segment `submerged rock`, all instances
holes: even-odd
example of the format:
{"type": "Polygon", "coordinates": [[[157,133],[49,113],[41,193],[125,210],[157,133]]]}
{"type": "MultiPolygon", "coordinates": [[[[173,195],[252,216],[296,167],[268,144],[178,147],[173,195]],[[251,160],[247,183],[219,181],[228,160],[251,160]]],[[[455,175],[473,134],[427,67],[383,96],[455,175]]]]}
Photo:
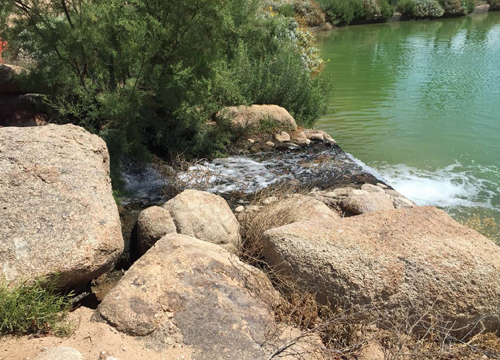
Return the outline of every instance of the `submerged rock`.
{"type": "Polygon", "coordinates": [[[417,208],[374,213],[332,221],[315,221],[301,222],[269,230],[264,233],[264,254],[267,262],[296,277],[301,288],[317,295],[319,299],[334,305],[359,307],[374,306],[382,321],[397,326],[412,324],[419,319],[426,321],[432,318],[445,329],[453,329],[457,336],[470,335],[483,331],[497,331],[500,324],[500,249],[490,240],[476,232],[457,223],[442,211],[432,207],[417,207],[417,208]]]}
{"type": "Polygon", "coordinates": [[[71,125],[49,125],[41,127],[19,128],[0,128],[0,229],[0,276],[9,282],[15,283],[43,276],[58,275],[58,285],[62,287],[82,285],[108,271],[124,250],[120,220],[116,204],[112,194],[109,172],[109,156],[104,141],[79,127],[71,125]]]}

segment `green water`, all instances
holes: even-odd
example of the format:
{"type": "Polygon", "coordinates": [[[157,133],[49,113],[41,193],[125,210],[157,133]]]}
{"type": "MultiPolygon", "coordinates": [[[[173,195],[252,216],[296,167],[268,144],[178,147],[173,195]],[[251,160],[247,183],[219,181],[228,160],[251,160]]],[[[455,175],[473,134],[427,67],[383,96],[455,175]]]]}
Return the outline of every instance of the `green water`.
{"type": "Polygon", "coordinates": [[[500,219],[500,11],[462,18],[427,21],[411,21],[349,27],[318,35],[318,45],[328,63],[324,75],[333,80],[334,86],[328,114],[319,121],[318,127],[330,133],[345,150],[377,171],[397,189],[421,205],[436,205],[461,218],[479,213],[500,219]]]}

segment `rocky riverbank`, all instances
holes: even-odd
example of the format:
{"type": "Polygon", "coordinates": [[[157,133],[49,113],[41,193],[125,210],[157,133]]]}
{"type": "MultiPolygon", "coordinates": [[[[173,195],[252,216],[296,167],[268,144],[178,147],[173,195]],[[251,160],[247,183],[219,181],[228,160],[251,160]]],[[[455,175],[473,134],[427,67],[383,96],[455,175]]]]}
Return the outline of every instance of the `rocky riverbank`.
{"type": "Polygon", "coordinates": [[[114,201],[109,176],[109,158],[104,141],[74,125],[0,128],[0,225],[0,279],[9,286],[24,284],[40,276],[57,277],[59,288],[94,292],[95,302],[77,302],[69,317],[70,335],[62,339],[49,335],[1,337],[0,357],[16,360],[97,359],[113,360],[154,359],[359,359],[426,358],[469,359],[497,354],[493,344],[500,344],[494,334],[500,325],[500,249],[483,236],[453,221],[447,214],[433,207],[419,207],[361,168],[326,133],[298,128],[287,110],[272,105],[223,109],[219,116],[225,116],[241,139],[234,144],[232,160],[196,163],[165,179],[158,167],[147,170],[158,175],[157,187],[168,185],[168,180],[184,180],[173,196],[155,197],[141,189],[141,174],[129,175],[129,182],[137,192],[121,211],[129,206],[139,215],[120,230],[119,209],[114,201]],[[126,267],[119,258],[124,252],[128,254],[126,267]],[[476,342],[487,334],[489,343],[476,342]],[[251,167],[235,167],[238,161],[251,167]],[[207,179],[197,183],[201,173],[207,179]],[[138,200],[143,211],[134,207],[138,200]],[[256,173],[256,167],[268,175],[256,173]]]}

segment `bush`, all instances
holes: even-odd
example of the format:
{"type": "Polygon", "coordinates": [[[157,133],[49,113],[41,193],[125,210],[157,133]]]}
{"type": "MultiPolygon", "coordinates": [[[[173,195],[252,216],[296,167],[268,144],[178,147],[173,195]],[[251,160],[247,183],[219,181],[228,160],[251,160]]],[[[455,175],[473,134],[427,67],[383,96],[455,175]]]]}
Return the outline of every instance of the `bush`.
{"type": "Polygon", "coordinates": [[[70,297],[57,293],[54,289],[53,283],[47,283],[41,280],[37,280],[31,284],[14,287],[10,287],[4,283],[0,283],[0,334],[18,334],[18,335],[31,333],[42,334],[53,333],[57,335],[63,335],[67,329],[64,320],[70,307],[70,297]]]}
{"type": "Polygon", "coordinates": [[[353,22],[361,22],[379,20],[384,20],[390,18],[393,14],[394,9],[387,0],[322,0],[318,2],[326,12],[332,24],[339,25],[347,25],[353,22]]]}
{"type": "Polygon", "coordinates": [[[413,16],[416,18],[427,18],[440,17],[444,15],[444,10],[438,2],[434,0],[416,0],[413,10],[413,16]]]}
{"type": "Polygon", "coordinates": [[[226,127],[215,127],[210,124],[212,115],[227,105],[248,104],[254,102],[273,103],[287,108],[310,125],[324,108],[318,82],[312,79],[317,54],[312,47],[303,48],[298,39],[299,33],[293,20],[262,9],[259,1],[192,0],[141,0],[79,1],[67,6],[65,1],[30,0],[26,7],[27,0],[0,3],[0,14],[3,20],[2,36],[9,41],[11,53],[27,54],[35,60],[35,66],[30,73],[40,92],[46,93],[55,112],[53,121],[80,125],[104,138],[108,144],[113,167],[113,179],[117,179],[122,156],[128,154],[140,159],[149,159],[152,153],[162,156],[181,152],[188,156],[215,156],[224,152],[230,135],[226,127]],[[241,65],[254,74],[264,90],[244,84],[251,75],[236,68],[241,65]],[[273,61],[273,73],[264,73],[263,68],[273,61]],[[13,27],[6,26],[8,17],[15,14],[13,27]],[[285,84],[289,87],[284,89],[269,81],[285,84]],[[285,89],[293,95],[284,94],[285,89]]]}
{"type": "Polygon", "coordinates": [[[444,10],[444,15],[455,16],[465,15],[474,11],[475,7],[475,0],[439,0],[440,3],[444,10]]]}
{"type": "Polygon", "coordinates": [[[490,6],[490,10],[500,10],[500,0],[486,0],[487,4],[491,5],[490,6]]]}

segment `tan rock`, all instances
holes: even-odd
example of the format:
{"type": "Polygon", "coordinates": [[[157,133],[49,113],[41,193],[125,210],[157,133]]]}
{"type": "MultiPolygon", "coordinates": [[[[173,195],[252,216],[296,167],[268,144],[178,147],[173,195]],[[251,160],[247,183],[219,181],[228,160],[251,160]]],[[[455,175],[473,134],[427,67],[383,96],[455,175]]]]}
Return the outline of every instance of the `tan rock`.
{"type": "Polygon", "coordinates": [[[495,331],[500,325],[500,248],[478,233],[457,223],[442,211],[432,207],[417,207],[417,208],[365,214],[336,221],[311,221],[292,224],[269,230],[264,235],[264,254],[268,264],[279,266],[288,274],[295,276],[303,288],[313,293],[318,293],[321,301],[330,300],[333,305],[376,306],[382,320],[392,321],[392,326],[412,324],[422,316],[442,320],[439,325],[456,329],[457,335],[473,334],[482,331],[495,331]]]}
{"type": "Polygon", "coordinates": [[[193,359],[220,359],[222,354],[229,359],[267,359],[273,351],[273,340],[269,340],[266,335],[275,327],[273,313],[269,310],[279,297],[267,278],[261,271],[243,263],[236,257],[218,246],[182,235],[169,234],[163,238],[130,268],[123,278],[98,307],[97,313],[120,331],[128,334],[142,337],[142,341],[155,349],[166,349],[175,345],[188,346],[194,349],[193,359]]]}
{"type": "Polygon", "coordinates": [[[227,203],[222,197],[206,192],[194,190],[186,190],[169,201],[162,207],[168,210],[176,226],[178,233],[216,244],[224,246],[235,252],[239,247],[240,242],[239,223],[227,203]]]}
{"type": "Polygon", "coordinates": [[[357,215],[366,213],[371,212],[381,211],[394,210],[394,206],[392,201],[390,197],[383,192],[370,192],[363,190],[353,190],[351,194],[347,198],[342,201],[342,205],[343,209],[357,215]]]}
{"type": "Polygon", "coordinates": [[[370,184],[363,184],[360,189],[368,192],[372,192],[385,193],[385,191],[381,188],[377,186],[370,184]]]}
{"type": "Polygon", "coordinates": [[[153,206],[142,211],[139,216],[137,222],[137,239],[138,241],[137,248],[139,255],[143,254],[156,243],[159,239],[168,234],[177,232],[175,224],[168,210],[157,206],[153,206]]]}
{"type": "Polygon", "coordinates": [[[270,147],[274,147],[275,145],[273,142],[269,141],[264,144],[270,147]]]}
{"type": "Polygon", "coordinates": [[[287,110],[276,105],[253,105],[249,106],[228,107],[219,112],[218,117],[226,117],[231,121],[235,129],[259,130],[268,126],[272,125],[283,131],[292,131],[297,129],[297,125],[293,117],[289,114],[287,110]]]}
{"type": "Polygon", "coordinates": [[[123,245],[120,219],[112,192],[109,174],[109,157],[106,145],[103,140],[79,127],[71,125],[50,125],[41,127],[20,128],[14,127],[0,128],[0,209],[3,209],[0,221],[0,275],[10,282],[17,282],[41,276],[59,275],[58,284],[63,287],[83,284],[107,271],[123,252],[123,245]]]}
{"type": "Polygon", "coordinates": [[[313,133],[308,136],[308,138],[312,141],[318,141],[323,142],[324,140],[324,134],[320,132],[316,132],[318,133],[313,133]]]}
{"type": "Polygon", "coordinates": [[[82,354],[77,350],[72,348],[66,347],[60,347],[56,348],[49,349],[37,356],[34,360],[83,360],[84,358],[82,354]]]}
{"type": "Polygon", "coordinates": [[[289,142],[291,140],[290,136],[287,132],[283,131],[278,134],[275,135],[275,139],[279,142],[289,142]]]}
{"type": "Polygon", "coordinates": [[[294,140],[300,140],[298,139],[306,140],[307,138],[307,137],[304,131],[296,131],[292,133],[291,138],[294,140]]]}

